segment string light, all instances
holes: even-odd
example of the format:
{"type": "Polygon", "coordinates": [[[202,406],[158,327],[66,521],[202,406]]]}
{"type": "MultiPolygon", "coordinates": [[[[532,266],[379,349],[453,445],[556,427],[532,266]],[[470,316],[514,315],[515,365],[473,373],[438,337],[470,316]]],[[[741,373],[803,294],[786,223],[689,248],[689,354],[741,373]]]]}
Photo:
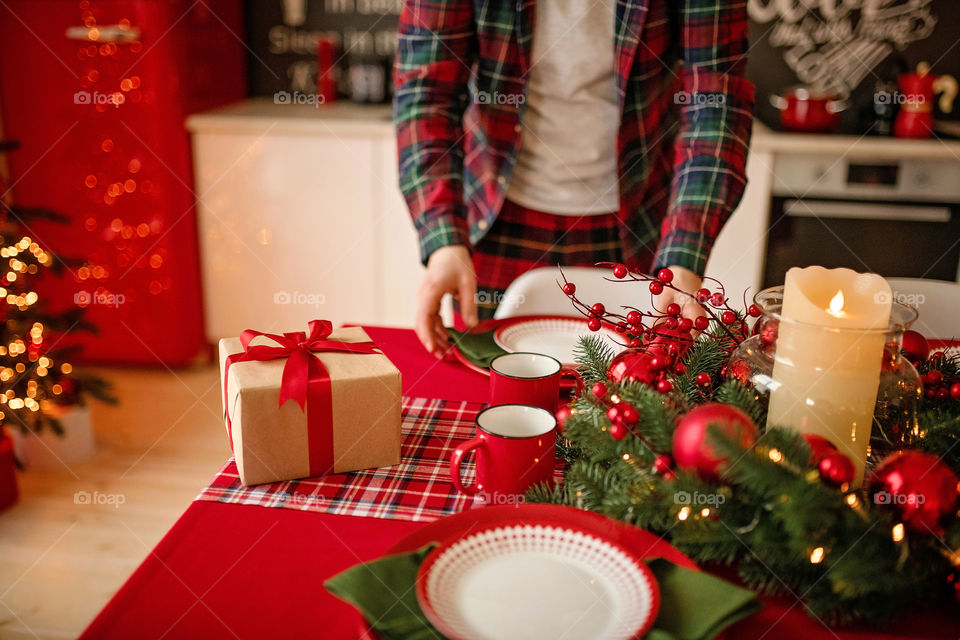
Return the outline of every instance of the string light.
{"type": "Polygon", "coordinates": [[[686,521],[690,514],[690,511],[689,507],[685,506],[680,509],[677,517],[679,521],[686,521]]]}
{"type": "Polygon", "coordinates": [[[823,559],[825,552],[823,547],[817,547],[813,549],[810,555],[810,564],[819,564],[823,559]]]}
{"type": "Polygon", "coordinates": [[[783,455],[779,450],[775,448],[771,448],[768,453],[769,459],[775,463],[780,463],[783,459],[783,455]]]}
{"type": "Polygon", "coordinates": [[[892,538],[894,542],[900,542],[904,539],[905,533],[905,529],[903,523],[897,523],[892,529],[892,538]]]}

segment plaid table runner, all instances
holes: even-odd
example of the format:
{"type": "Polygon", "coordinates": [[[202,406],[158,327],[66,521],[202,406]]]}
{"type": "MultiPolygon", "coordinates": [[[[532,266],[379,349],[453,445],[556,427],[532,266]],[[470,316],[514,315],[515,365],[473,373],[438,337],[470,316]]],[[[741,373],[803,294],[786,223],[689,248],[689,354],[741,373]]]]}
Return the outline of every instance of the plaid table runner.
{"type": "MultiPolygon", "coordinates": [[[[346,515],[420,521],[431,521],[470,507],[474,499],[457,491],[449,478],[448,461],[454,447],[473,436],[475,416],[485,405],[481,403],[404,397],[402,405],[402,434],[401,463],[395,466],[245,487],[240,482],[232,457],[196,499],[210,501],[346,515]]],[[[464,482],[472,484],[474,477],[473,455],[463,465],[464,482]]]]}

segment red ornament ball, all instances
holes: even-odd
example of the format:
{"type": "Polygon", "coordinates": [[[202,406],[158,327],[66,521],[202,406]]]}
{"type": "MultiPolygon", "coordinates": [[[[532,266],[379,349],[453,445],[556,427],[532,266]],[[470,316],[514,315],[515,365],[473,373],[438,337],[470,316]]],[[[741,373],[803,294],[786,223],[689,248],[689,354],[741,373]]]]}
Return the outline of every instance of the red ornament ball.
{"type": "Polygon", "coordinates": [[[835,445],[826,438],[816,434],[806,433],[801,436],[807,443],[811,450],[810,464],[816,465],[826,456],[838,451],[835,445]]]}
{"type": "Polygon", "coordinates": [[[622,264],[618,264],[613,267],[612,271],[614,276],[618,279],[622,279],[626,277],[627,273],[627,267],[622,264]]]}
{"type": "Polygon", "coordinates": [[[568,296],[572,296],[576,293],[576,288],[575,284],[571,282],[568,282],[563,285],[562,289],[564,293],[568,296]]]}
{"type": "Polygon", "coordinates": [[[899,451],[885,458],[875,470],[869,484],[869,492],[875,504],[894,509],[908,529],[920,533],[942,535],[946,524],[955,514],[960,496],[960,478],[933,454],[915,451],[899,451]]]}
{"type": "Polygon", "coordinates": [[[662,293],[664,289],[663,284],[658,281],[651,281],[649,284],[649,289],[650,293],[654,295],[658,295],[662,293]]]}
{"type": "Polygon", "coordinates": [[[662,283],[666,284],[672,282],[674,276],[673,271],[668,268],[664,268],[659,271],[657,275],[657,279],[662,283]]]}
{"type": "Polygon", "coordinates": [[[609,428],[609,433],[612,438],[616,440],[622,440],[626,437],[627,433],[627,429],[622,423],[618,422],[613,422],[609,428]]]}
{"type": "Polygon", "coordinates": [[[653,471],[657,474],[663,474],[666,472],[671,470],[671,460],[669,456],[665,455],[659,455],[654,459],[653,466],[653,471]]]}
{"type": "Polygon", "coordinates": [[[641,347],[631,347],[614,357],[608,370],[608,378],[614,382],[620,383],[626,381],[637,381],[649,384],[656,378],[650,365],[653,356],[645,349],[641,347]]]}
{"type": "Polygon", "coordinates": [[[598,399],[601,400],[605,398],[608,392],[608,387],[603,381],[599,381],[594,383],[591,387],[591,394],[598,399]]]}
{"type": "Polygon", "coordinates": [[[960,400],[960,382],[953,384],[950,389],[950,393],[951,397],[955,400],[960,400]]]}
{"type": "Polygon", "coordinates": [[[733,439],[745,447],[751,446],[757,440],[757,429],[752,419],[742,411],[730,405],[719,403],[709,403],[694,408],[680,419],[673,436],[673,457],[678,467],[690,472],[694,472],[706,480],[717,480],[730,462],[714,450],[708,441],[708,427],[714,425],[728,437],[733,439]]]}
{"type": "Polygon", "coordinates": [[[835,487],[839,487],[853,481],[855,473],[855,468],[850,458],[838,451],[834,451],[823,456],[818,463],[818,468],[821,479],[828,484],[835,487]]]}
{"type": "Polygon", "coordinates": [[[599,319],[594,317],[589,319],[587,325],[590,330],[595,332],[600,330],[601,326],[601,323],[599,319]]]}
{"type": "Polygon", "coordinates": [[[929,345],[926,339],[919,333],[915,331],[909,330],[903,333],[901,346],[901,350],[904,356],[914,364],[924,361],[929,357],[929,345]]]}
{"type": "Polygon", "coordinates": [[[572,409],[568,405],[564,405],[558,409],[555,415],[557,421],[558,431],[562,431],[564,427],[565,422],[572,414],[572,409]]]}

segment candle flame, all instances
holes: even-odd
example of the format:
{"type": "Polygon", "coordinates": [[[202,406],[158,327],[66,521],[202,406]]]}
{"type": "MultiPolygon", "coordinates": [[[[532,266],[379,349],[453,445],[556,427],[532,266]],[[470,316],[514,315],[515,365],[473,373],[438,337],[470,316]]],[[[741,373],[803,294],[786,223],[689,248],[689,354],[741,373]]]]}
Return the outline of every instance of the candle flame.
{"type": "Polygon", "coordinates": [[[842,290],[838,290],[834,297],[830,300],[828,313],[836,317],[842,317],[845,313],[843,309],[844,303],[844,298],[842,290]]]}

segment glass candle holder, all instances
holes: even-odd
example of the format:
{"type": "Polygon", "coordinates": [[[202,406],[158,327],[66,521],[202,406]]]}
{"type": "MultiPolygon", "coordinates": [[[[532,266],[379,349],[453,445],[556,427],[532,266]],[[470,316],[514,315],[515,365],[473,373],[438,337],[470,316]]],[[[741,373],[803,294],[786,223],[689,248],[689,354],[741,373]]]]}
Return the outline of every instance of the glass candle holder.
{"type": "Polygon", "coordinates": [[[751,337],[741,343],[731,356],[726,375],[753,387],[769,411],[771,397],[777,394],[778,415],[790,415],[789,424],[778,424],[777,417],[771,414],[767,426],[786,426],[804,433],[813,433],[827,438],[854,463],[856,471],[855,487],[861,483],[868,459],[879,458],[891,450],[902,448],[919,435],[917,414],[922,392],[921,379],[915,368],[900,352],[903,332],[919,317],[915,308],[893,301],[888,326],[878,329],[843,329],[813,325],[781,317],[783,286],[760,291],[753,299],[762,312],[751,337]],[[803,333],[807,345],[800,365],[794,349],[786,350],[777,358],[777,346],[782,327],[789,325],[792,334],[803,333]],[[881,358],[878,381],[859,374],[854,364],[873,357],[881,358]],[[876,383],[876,396],[871,392],[876,383]]]}

